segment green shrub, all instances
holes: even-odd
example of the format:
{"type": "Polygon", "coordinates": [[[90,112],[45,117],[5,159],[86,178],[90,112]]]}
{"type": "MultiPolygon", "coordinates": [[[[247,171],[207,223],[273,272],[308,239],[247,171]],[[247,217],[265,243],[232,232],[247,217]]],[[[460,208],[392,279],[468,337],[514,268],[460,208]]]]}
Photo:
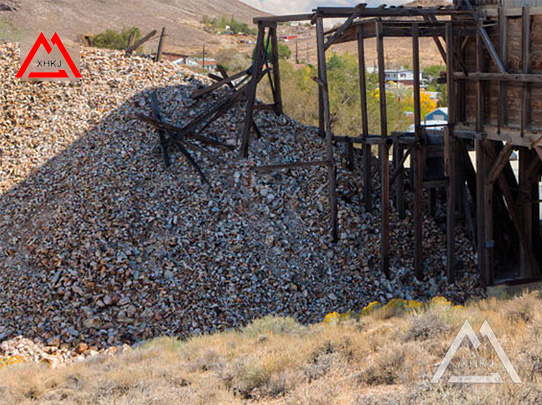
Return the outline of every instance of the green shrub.
{"type": "Polygon", "coordinates": [[[92,47],[111,49],[120,50],[124,50],[128,47],[128,43],[129,39],[133,33],[135,42],[141,38],[141,33],[138,27],[124,27],[121,32],[114,31],[109,29],[102,33],[100,33],[93,37],[92,42],[92,47]]]}

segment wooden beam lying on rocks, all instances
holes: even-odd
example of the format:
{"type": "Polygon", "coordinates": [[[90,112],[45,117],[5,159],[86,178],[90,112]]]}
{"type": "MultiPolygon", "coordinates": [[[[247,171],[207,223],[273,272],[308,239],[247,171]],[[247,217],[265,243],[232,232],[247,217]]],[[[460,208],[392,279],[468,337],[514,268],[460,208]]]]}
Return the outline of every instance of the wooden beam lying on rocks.
{"type": "Polygon", "coordinates": [[[223,85],[227,85],[231,87],[233,81],[242,77],[248,74],[248,69],[231,76],[228,76],[217,82],[209,86],[199,90],[194,91],[192,94],[192,98],[198,98],[211,92],[223,86],[223,85]]]}
{"type": "Polygon", "coordinates": [[[181,139],[187,138],[196,140],[211,146],[222,148],[230,151],[234,149],[234,146],[225,144],[219,141],[200,135],[194,133],[190,131],[185,131],[184,129],[165,122],[157,120],[153,118],[140,113],[136,114],[137,118],[150,124],[159,129],[170,132],[177,135],[181,137],[181,139]]]}
{"type": "MultiPolygon", "coordinates": [[[[158,127],[157,131],[158,130],[160,145],[165,166],[167,169],[170,165],[170,161],[164,129],[158,127]]],[[[160,112],[158,99],[155,91],[150,94],[151,105],[153,117],[156,120],[161,122],[162,120],[160,112]]]]}
{"type": "Polygon", "coordinates": [[[296,168],[303,168],[317,166],[329,166],[330,162],[326,160],[319,160],[321,161],[305,162],[297,162],[278,164],[271,165],[267,165],[252,167],[251,170],[262,172],[285,169],[296,168]]]}

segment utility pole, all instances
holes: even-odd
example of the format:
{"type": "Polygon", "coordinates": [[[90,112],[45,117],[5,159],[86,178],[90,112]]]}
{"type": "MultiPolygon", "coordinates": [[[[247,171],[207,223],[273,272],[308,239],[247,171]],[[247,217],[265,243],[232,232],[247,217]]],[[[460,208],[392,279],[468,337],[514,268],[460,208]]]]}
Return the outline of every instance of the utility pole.
{"type": "Polygon", "coordinates": [[[299,64],[298,49],[298,41],[296,38],[295,47],[296,57],[295,55],[296,64],[299,64]]]}
{"type": "Polygon", "coordinates": [[[205,42],[203,43],[202,58],[202,66],[205,70],[205,42]]]}

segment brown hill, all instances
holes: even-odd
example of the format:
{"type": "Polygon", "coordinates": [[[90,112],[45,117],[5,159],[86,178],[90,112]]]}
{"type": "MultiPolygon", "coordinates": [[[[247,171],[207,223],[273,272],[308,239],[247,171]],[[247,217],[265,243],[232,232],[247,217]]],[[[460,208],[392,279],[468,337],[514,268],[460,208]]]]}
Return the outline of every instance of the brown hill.
{"type": "MultiPolygon", "coordinates": [[[[54,30],[66,38],[74,40],[81,34],[94,34],[109,29],[121,29],[125,26],[138,26],[143,33],[166,26],[168,34],[166,49],[192,53],[201,49],[204,42],[211,50],[227,45],[232,39],[204,32],[201,22],[203,15],[214,17],[233,16],[236,20],[252,24],[253,17],[264,13],[237,0],[115,0],[0,0],[0,37],[2,33],[2,26],[10,25],[16,28],[21,38],[36,29],[45,30],[54,30]]],[[[157,40],[148,44],[150,49],[157,47],[157,40]]]]}

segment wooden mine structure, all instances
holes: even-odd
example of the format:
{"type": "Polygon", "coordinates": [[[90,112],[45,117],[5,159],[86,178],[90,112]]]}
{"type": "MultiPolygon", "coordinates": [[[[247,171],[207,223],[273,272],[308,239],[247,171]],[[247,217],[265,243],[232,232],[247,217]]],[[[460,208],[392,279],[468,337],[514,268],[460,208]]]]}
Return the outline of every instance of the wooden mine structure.
{"type": "Polygon", "coordinates": [[[252,72],[262,72],[266,63],[275,101],[271,106],[255,104],[257,87],[262,75],[254,74],[247,85],[245,125],[241,135],[241,157],[247,157],[255,109],[269,107],[281,114],[282,106],[277,44],[277,27],[280,22],[309,21],[316,26],[318,67],[320,132],[326,139],[326,161],[275,165],[269,168],[315,165],[323,165],[328,167],[332,235],[337,238],[338,231],[336,189],[336,168],[333,145],[344,142],[347,160],[352,163],[353,143],[362,144],[363,199],[367,209],[371,210],[371,145],[378,145],[381,183],[381,270],[389,276],[390,256],[389,235],[390,183],[395,185],[395,202],[399,215],[404,215],[404,164],[409,154],[412,161],[414,199],[413,218],[415,241],[415,274],[420,278],[423,274],[423,189],[446,188],[447,277],[451,283],[456,279],[455,242],[456,219],[460,214],[470,226],[477,251],[480,280],[486,286],[508,279],[524,281],[541,277],[542,256],[539,184],[542,173],[542,12],[542,8],[515,4],[512,8],[493,0],[472,3],[467,0],[455,0],[453,6],[424,8],[383,7],[371,8],[362,3],[356,7],[321,7],[307,14],[254,18],[259,30],[252,72]],[[326,52],[331,45],[356,40],[358,48],[362,119],[359,137],[334,137],[331,126],[326,59],[326,52]],[[438,156],[439,151],[428,140],[429,129],[421,122],[419,37],[432,37],[447,67],[446,78],[449,103],[448,125],[443,134],[445,170],[441,178],[430,178],[425,167],[428,157],[438,156]],[[389,133],[387,123],[384,37],[410,37],[412,41],[412,64],[414,75],[414,133],[389,133]],[[369,134],[364,43],[367,38],[376,38],[380,100],[380,134],[369,134]],[[324,19],[345,19],[341,27],[324,32],[324,19]],[[514,173],[510,156],[518,150],[519,174],[514,173]],[[394,151],[393,172],[389,160],[391,147],[394,151]],[[265,57],[271,42],[270,62],[265,57]],[[475,151],[474,165],[468,151],[475,151]],[[471,216],[470,200],[476,208],[471,216]]]}
{"type": "Polygon", "coordinates": [[[410,176],[413,191],[414,267],[417,278],[423,277],[423,234],[424,190],[446,189],[447,278],[452,284],[456,278],[456,218],[464,218],[477,251],[480,281],[487,286],[503,281],[523,282],[541,277],[542,249],[540,218],[540,181],[542,172],[542,8],[524,5],[509,7],[508,0],[482,0],[473,4],[468,0],[454,0],[453,6],[424,8],[390,7],[369,8],[364,4],[349,8],[321,7],[308,14],[255,18],[258,34],[252,67],[231,76],[219,67],[220,75],[210,74],[215,83],[194,93],[195,98],[203,97],[224,86],[230,89],[218,102],[182,128],[163,122],[156,99],[151,99],[153,117],[138,116],[158,129],[165,165],[169,164],[168,145],[172,144],[180,150],[205,180],[203,173],[186,148],[204,153],[215,161],[221,161],[205,148],[194,143],[227,149],[233,148],[201,133],[237,103],[245,103],[245,116],[240,138],[240,158],[248,157],[252,130],[260,135],[254,116],[255,110],[270,109],[281,115],[283,111],[280,78],[277,28],[280,23],[306,20],[316,25],[316,41],[318,57],[318,75],[320,134],[325,140],[325,160],[277,164],[253,168],[261,171],[318,165],[327,167],[332,236],[336,241],[338,233],[335,145],[342,144],[349,167],[354,164],[354,155],[360,152],[364,206],[372,211],[372,144],[379,149],[381,222],[381,270],[390,276],[390,185],[394,184],[396,209],[400,217],[405,215],[405,162],[410,156],[411,164],[410,176]],[[331,45],[356,40],[358,47],[361,118],[360,135],[356,137],[335,136],[332,131],[326,60],[326,52],[331,45]],[[412,42],[414,133],[388,131],[387,122],[384,37],[410,37],[412,42]],[[420,37],[430,37],[434,41],[447,68],[445,78],[448,94],[448,125],[440,134],[422,123],[420,99],[420,37]],[[377,47],[380,110],[380,134],[369,134],[364,40],[374,37],[377,47]],[[273,104],[263,104],[256,101],[257,86],[264,77],[268,77],[273,97],[273,104]],[[328,32],[324,31],[324,19],[345,19],[341,26],[328,32]],[[429,162],[443,159],[445,170],[434,170],[429,162]],[[511,158],[515,150],[518,154],[518,168],[515,173],[511,158]],[[393,165],[390,170],[390,151],[393,147],[393,165]],[[354,144],[361,144],[361,149],[354,148],[354,144]]]}

